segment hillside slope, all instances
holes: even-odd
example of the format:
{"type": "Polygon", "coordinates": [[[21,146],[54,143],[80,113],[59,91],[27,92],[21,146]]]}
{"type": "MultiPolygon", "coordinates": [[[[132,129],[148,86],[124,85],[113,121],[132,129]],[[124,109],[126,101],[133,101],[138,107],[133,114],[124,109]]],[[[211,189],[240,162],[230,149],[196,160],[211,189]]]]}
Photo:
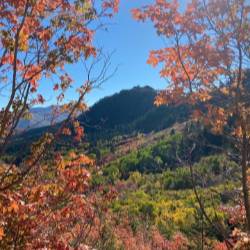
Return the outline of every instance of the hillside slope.
{"type": "Polygon", "coordinates": [[[148,86],[143,87],[135,87],[131,89],[122,91],[114,95],[102,99],[94,105],[85,113],[78,117],[84,126],[88,134],[97,139],[105,137],[106,139],[115,136],[113,135],[128,134],[138,132],[148,133],[154,131],[158,131],[170,127],[176,122],[185,122],[189,114],[187,106],[171,107],[164,106],[158,107],[154,106],[154,101],[157,91],[148,86]]]}
{"type": "MultiPolygon", "coordinates": [[[[162,106],[157,108],[154,104],[154,99],[157,93],[157,91],[150,87],[146,86],[144,87],[135,87],[131,89],[122,91],[109,97],[105,97],[95,104],[87,111],[79,116],[78,119],[85,129],[85,139],[92,144],[97,142],[100,140],[110,140],[117,136],[128,136],[135,135],[138,133],[149,133],[159,131],[173,126],[176,122],[181,123],[187,121],[189,114],[189,108],[186,106],[172,107],[162,106]]],[[[22,152],[26,152],[32,143],[37,140],[46,132],[55,130],[57,125],[31,129],[17,135],[8,149],[8,154],[15,154],[19,151],[22,152]]],[[[66,143],[69,148],[73,145],[70,139],[67,136],[66,141],[63,137],[63,145],[66,143]]],[[[57,142],[61,144],[62,142],[57,142]]]]}

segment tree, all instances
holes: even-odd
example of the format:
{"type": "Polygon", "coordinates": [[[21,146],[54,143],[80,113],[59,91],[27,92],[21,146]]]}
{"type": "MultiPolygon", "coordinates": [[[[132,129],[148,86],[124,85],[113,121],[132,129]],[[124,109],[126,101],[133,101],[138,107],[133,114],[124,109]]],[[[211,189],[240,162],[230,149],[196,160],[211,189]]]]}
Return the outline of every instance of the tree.
{"type": "Polygon", "coordinates": [[[94,39],[96,31],[105,24],[105,19],[112,17],[114,13],[118,11],[118,0],[101,1],[97,4],[90,0],[77,0],[73,1],[63,0],[7,0],[0,2],[0,65],[1,85],[0,94],[6,97],[0,112],[0,154],[4,154],[6,147],[15,133],[17,125],[20,119],[28,115],[29,109],[36,104],[41,104],[46,101],[40,92],[39,84],[46,84],[47,91],[52,90],[56,96],[57,104],[53,115],[56,116],[58,112],[66,111],[68,115],[65,121],[58,125],[55,134],[47,133],[38,141],[31,145],[30,154],[16,166],[14,163],[7,164],[0,162],[0,249],[67,249],[72,248],[83,249],[85,244],[96,244],[100,231],[98,227],[99,220],[95,208],[100,200],[103,205],[98,208],[104,212],[104,206],[112,195],[108,193],[99,197],[89,191],[88,182],[90,177],[88,168],[94,164],[87,156],[72,152],[65,157],[58,152],[53,152],[52,146],[61,136],[74,135],[74,139],[78,141],[82,139],[85,132],[76,118],[79,111],[86,109],[84,99],[87,93],[107,79],[107,72],[110,58],[105,56],[102,61],[101,52],[94,44],[94,39]],[[74,64],[82,61],[86,73],[85,78],[80,86],[75,84],[67,71],[67,65],[74,64]],[[67,103],[65,99],[68,88],[74,88],[78,94],[78,99],[67,103]],[[94,67],[100,63],[104,64],[98,73],[94,67]]]}
{"type": "Polygon", "coordinates": [[[246,213],[247,231],[250,232],[250,208],[248,180],[250,135],[249,74],[248,67],[250,59],[250,37],[249,33],[250,25],[250,2],[245,0],[193,0],[181,7],[182,1],[172,0],[174,1],[156,0],[155,3],[132,11],[135,19],[143,21],[149,19],[153,23],[158,35],[166,39],[167,47],[151,51],[147,62],[153,66],[161,65],[160,75],[168,81],[167,88],[159,93],[155,101],[155,105],[188,103],[196,107],[192,118],[199,120],[212,127],[214,131],[228,136],[237,149],[242,172],[242,182],[244,205],[246,213]]]}

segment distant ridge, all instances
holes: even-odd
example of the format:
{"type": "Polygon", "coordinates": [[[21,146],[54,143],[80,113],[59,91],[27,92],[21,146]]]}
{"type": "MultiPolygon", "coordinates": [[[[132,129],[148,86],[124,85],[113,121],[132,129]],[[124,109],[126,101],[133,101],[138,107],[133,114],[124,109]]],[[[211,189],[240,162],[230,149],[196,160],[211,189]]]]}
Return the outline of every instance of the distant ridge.
{"type": "MultiPolygon", "coordinates": [[[[48,126],[50,126],[53,118],[53,106],[48,106],[50,107],[39,107],[31,108],[29,112],[30,112],[31,116],[30,119],[21,119],[18,124],[17,129],[21,131],[24,130],[38,128],[48,126]]],[[[67,114],[65,113],[61,113],[61,114],[55,117],[54,123],[58,123],[66,119],[67,114]]]]}

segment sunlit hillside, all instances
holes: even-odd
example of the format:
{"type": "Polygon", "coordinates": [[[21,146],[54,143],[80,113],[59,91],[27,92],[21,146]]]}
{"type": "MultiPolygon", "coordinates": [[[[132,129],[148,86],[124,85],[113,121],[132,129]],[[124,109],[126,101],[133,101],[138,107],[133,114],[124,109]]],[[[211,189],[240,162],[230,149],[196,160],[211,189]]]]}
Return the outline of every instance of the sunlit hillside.
{"type": "Polygon", "coordinates": [[[250,250],[250,38],[250,0],[142,0],[134,1],[111,0],[0,0],[0,250],[250,250]]]}

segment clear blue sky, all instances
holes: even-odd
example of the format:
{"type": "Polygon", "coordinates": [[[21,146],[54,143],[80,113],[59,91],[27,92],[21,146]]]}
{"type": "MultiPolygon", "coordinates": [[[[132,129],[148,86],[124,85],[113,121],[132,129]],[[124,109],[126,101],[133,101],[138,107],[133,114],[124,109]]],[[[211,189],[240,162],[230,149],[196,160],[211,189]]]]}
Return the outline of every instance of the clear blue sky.
{"type": "Polygon", "coordinates": [[[158,37],[151,23],[143,23],[135,21],[132,17],[131,12],[131,8],[139,7],[152,2],[149,0],[121,0],[120,9],[118,15],[114,18],[113,23],[109,28],[107,32],[101,32],[97,37],[97,41],[108,51],[115,51],[112,57],[112,65],[114,66],[118,65],[118,70],[114,76],[107,82],[103,85],[102,89],[94,91],[88,98],[90,103],[92,103],[104,96],[112,94],[121,90],[131,88],[138,85],[144,86],[145,85],[149,85],[157,89],[165,87],[166,82],[162,79],[160,79],[157,69],[153,68],[149,65],[146,62],[150,50],[159,48],[163,46],[163,42],[160,37],[158,37]]]}
{"type": "MultiPolygon", "coordinates": [[[[140,23],[134,20],[131,15],[131,8],[139,7],[153,2],[149,0],[121,0],[121,3],[119,13],[112,19],[112,23],[108,27],[108,31],[101,30],[96,37],[96,43],[104,48],[105,52],[114,52],[112,59],[112,67],[114,68],[118,65],[118,70],[114,76],[102,85],[102,87],[91,92],[86,99],[88,104],[91,105],[104,96],[110,95],[124,89],[128,89],[138,85],[142,86],[149,85],[157,89],[163,88],[165,85],[165,81],[160,78],[157,70],[146,64],[147,57],[150,50],[159,48],[163,46],[163,42],[160,37],[158,37],[151,23],[140,23]]],[[[82,83],[82,79],[84,79],[82,67],[81,65],[70,66],[70,72],[76,83],[82,83]]],[[[52,92],[46,93],[46,84],[43,82],[44,86],[41,89],[45,97],[48,101],[46,105],[52,104],[54,102],[52,92]]],[[[70,92],[68,97],[69,99],[74,97],[74,91],[70,92]]]]}
{"type": "MultiPolygon", "coordinates": [[[[160,78],[157,69],[152,67],[146,63],[150,50],[164,47],[164,42],[156,33],[151,22],[147,22],[143,23],[135,21],[132,17],[131,13],[131,9],[152,3],[155,0],[121,0],[119,13],[112,19],[107,31],[103,30],[98,31],[95,42],[104,49],[104,52],[109,53],[114,52],[112,59],[112,64],[111,71],[118,66],[118,70],[114,76],[102,85],[100,89],[93,90],[86,98],[87,104],[91,105],[103,97],[116,93],[123,89],[129,89],[138,85],[142,86],[149,85],[156,89],[160,89],[164,88],[166,83],[165,80],[160,78]]],[[[39,88],[39,92],[42,93],[46,100],[46,103],[42,106],[48,106],[56,103],[55,94],[49,87],[51,79],[44,79],[39,88]]],[[[85,78],[82,65],[79,64],[73,65],[67,67],[71,76],[74,80],[76,86],[80,86],[83,82],[85,78]]],[[[75,90],[71,90],[66,96],[66,101],[76,98],[75,90]]],[[[7,92],[5,98],[1,96],[0,107],[5,105],[9,95],[7,92]]],[[[181,6],[187,2],[186,0],[181,1],[181,6]]],[[[57,83],[56,79],[53,83],[57,83]]]]}

